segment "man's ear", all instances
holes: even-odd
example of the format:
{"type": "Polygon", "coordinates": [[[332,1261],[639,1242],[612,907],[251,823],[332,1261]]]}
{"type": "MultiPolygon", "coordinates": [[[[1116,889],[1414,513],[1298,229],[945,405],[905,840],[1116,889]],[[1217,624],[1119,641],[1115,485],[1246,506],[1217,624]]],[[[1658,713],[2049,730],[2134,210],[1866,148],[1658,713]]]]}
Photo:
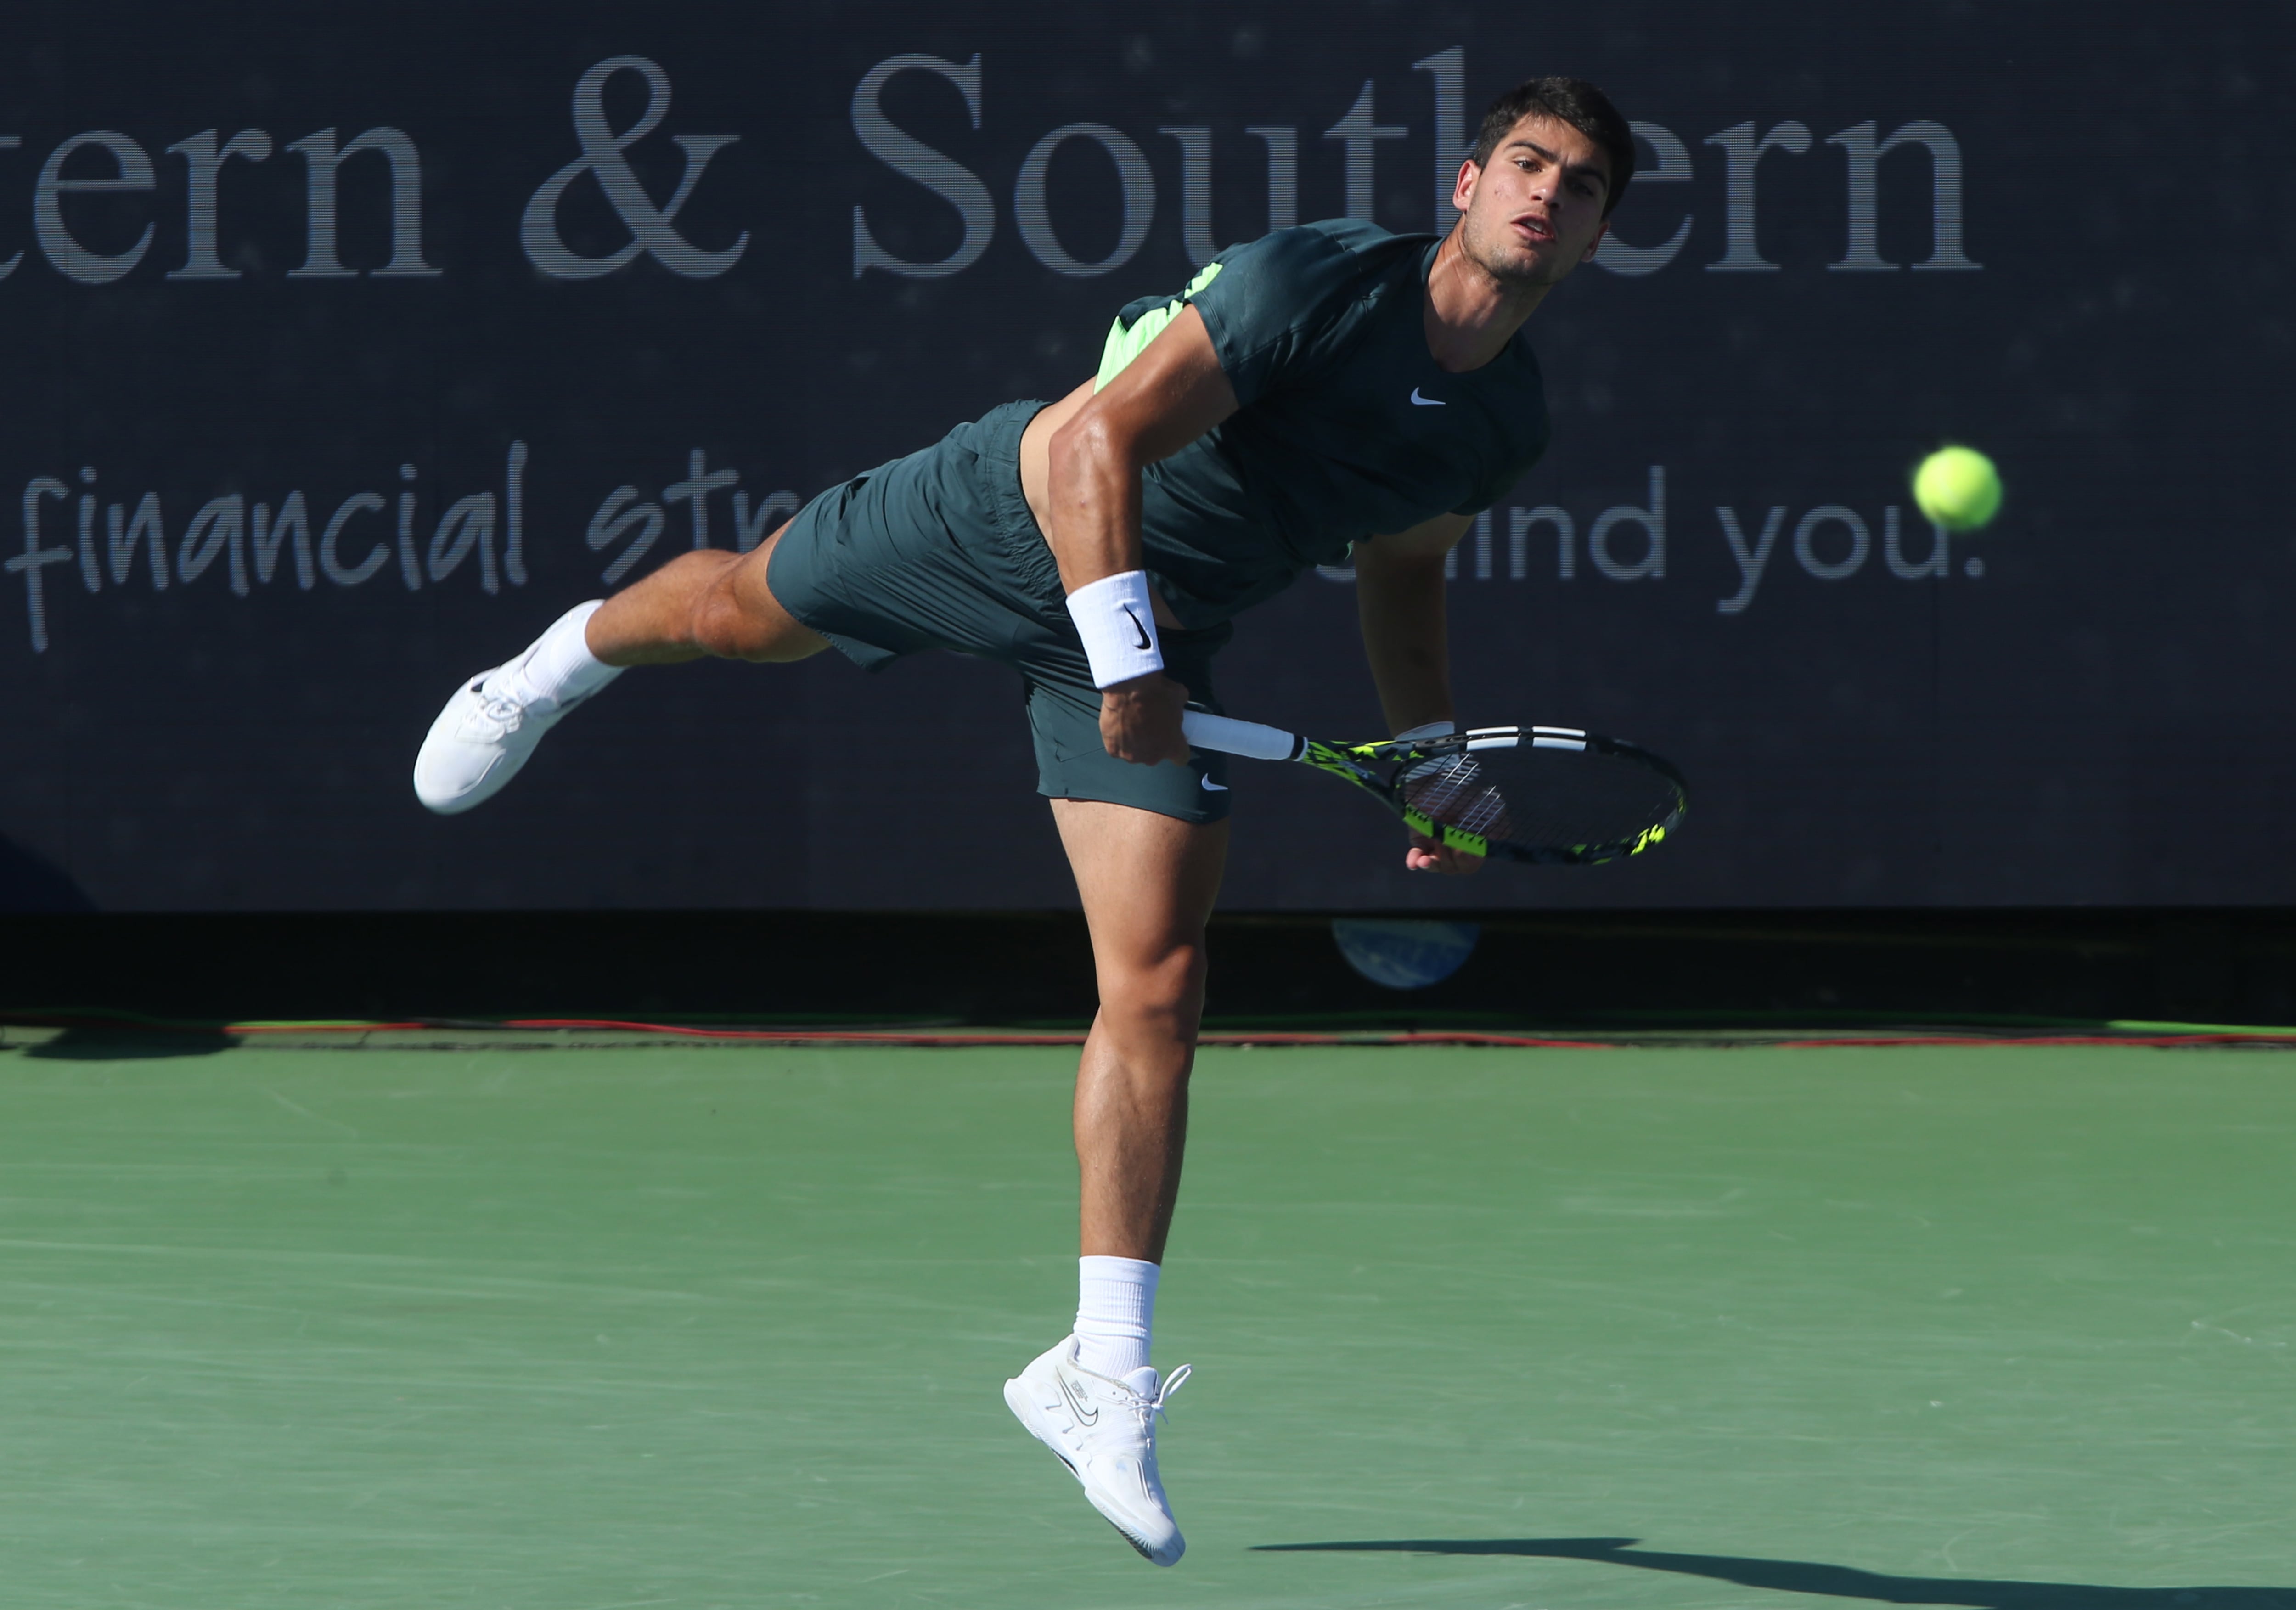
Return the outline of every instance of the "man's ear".
{"type": "Polygon", "coordinates": [[[1581,262],[1590,262],[1595,259],[1601,244],[1607,235],[1611,222],[1610,218],[1604,218],[1599,225],[1595,233],[1582,256],[1581,262]]]}
{"type": "Polygon", "coordinates": [[[1457,212],[1464,213],[1469,209],[1480,170],[1470,157],[1463,160],[1454,185],[1453,204],[1457,212]]]}

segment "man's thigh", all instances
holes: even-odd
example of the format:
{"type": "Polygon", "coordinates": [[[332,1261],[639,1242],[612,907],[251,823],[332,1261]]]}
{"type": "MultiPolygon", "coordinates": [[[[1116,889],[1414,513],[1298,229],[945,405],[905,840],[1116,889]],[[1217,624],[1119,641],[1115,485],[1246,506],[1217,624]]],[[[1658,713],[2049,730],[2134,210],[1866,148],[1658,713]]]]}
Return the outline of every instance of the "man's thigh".
{"type": "Polygon", "coordinates": [[[1177,953],[1198,948],[1222,879],[1229,835],[1226,822],[1192,823],[1161,813],[1106,801],[1058,799],[1052,801],[1055,822],[1082,899],[1105,994],[1111,982],[1127,974],[1165,966],[1177,953]]]}
{"type": "Polygon", "coordinates": [[[982,464],[981,442],[1015,434],[1025,406],[1015,405],[957,431],[931,447],[879,467],[814,497],[789,523],[769,563],[769,591],[789,614],[866,669],[877,669],[906,654],[939,648],[1009,661],[1020,645],[1066,622],[1050,554],[1041,554],[1043,578],[1034,578],[1013,557],[1017,543],[982,464]]]}

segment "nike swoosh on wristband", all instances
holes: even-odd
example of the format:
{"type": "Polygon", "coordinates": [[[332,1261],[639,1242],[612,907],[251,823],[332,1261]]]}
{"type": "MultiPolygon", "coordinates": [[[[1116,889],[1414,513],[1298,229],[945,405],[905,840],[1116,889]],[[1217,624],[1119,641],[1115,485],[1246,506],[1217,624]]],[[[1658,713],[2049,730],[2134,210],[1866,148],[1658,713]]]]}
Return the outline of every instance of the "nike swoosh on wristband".
{"type": "Polygon", "coordinates": [[[1448,406],[1444,399],[1429,398],[1423,396],[1419,389],[1415,385],[1409,400],[1414,404],[1419,406],[1448,406]]]}
{"type": "Polygon", "coordinates": [[[1145,650],[1151,647],[1151,640],[1143,625],[1129,605],[1120,605],[1122,611],[1133,623],[1139,636],[1136,647],[1142,650],[1145,650]]]}
{"type": "Polygon", "coordinates": [[[1207,792],[1228,792],[1228,785],[1215,783],[1207,775],[1200,777],[1201,788],[1207,792]]]}

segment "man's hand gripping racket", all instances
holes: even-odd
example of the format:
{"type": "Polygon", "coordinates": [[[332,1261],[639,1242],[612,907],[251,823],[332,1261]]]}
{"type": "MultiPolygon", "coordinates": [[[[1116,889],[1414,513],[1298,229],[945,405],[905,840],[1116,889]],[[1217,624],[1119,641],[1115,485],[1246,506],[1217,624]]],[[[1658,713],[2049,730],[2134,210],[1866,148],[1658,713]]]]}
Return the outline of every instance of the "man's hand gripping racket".
{"type": "Polygon", "coordinates": [[[1414,824],[1405,865],[1411,870],[1466,875],[1480,870],[1488,856],[1447,842],[1439,835],[1441,825],[1488,842],[1496,837],[1505,842],[1513,829],[1504,790],[1489,777],[1474,754],[1463,751],[1447,755],[1430,757],[1404,765],[1399,779],[1406,821],[1414,824]],[[1435,835],[1416,828],[1414,817],[1439,825],[1435,835]]]}
{"type": "Polygon", "coordinates": [[[1495,858],[1544,865],[1593,865],[1641,853],[1676,832],[1687,811],[1687,783],[1670,763],[1636,745],[1578,729],[1551,727],[1495,727],[1439,736],[1349,744],[1322,742],[1256,723],[1189,710],[1182,725],[1193,746],[1255,759],[1299,761],[1355,785],[1400,816],[1414,837],[1407,864],[1419,870],[1495,858]]]}

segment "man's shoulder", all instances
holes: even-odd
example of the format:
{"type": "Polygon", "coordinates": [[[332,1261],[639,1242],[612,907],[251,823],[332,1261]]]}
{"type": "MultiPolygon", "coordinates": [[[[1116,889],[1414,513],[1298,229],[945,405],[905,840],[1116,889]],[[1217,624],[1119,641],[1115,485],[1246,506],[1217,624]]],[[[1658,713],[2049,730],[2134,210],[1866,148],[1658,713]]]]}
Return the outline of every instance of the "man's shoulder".
{"type": "Polygon", "coordinates": [[[1387,250],[1423,248],[1434,238],[1429,235],[1398,234],[1369,221],[1348,217],[1317,220],[1272,232],[1254,241],[1232,247],[1219,254],[1223,257],[1256,249],[1262,249],[1308,253],[1373,254],[1387,250]]]}
{"type": "Polygon", "coordinates": [[[1214,264],[1220,271],[1191,299],[1200,310],[1238,399],[1247,406],[1277,379],[1322,364],[1349,346],[1363,316],[1389,290],[1416,286],[1416,267],[1433,238],[1396,235],[1364,221],[1336,218],[1276,232],[1221,253],[1214,264]]]}
{"type": "Polygon", "coordinates": [[[1393,234],[1365,220],[1338,218],[1322,220],[1275,232],[1225,251],[1214,259],[1225,269],[1242,270],[1228,291],[1242,290],[1245,279],[1261,282],[1272,292],[1293,293],[1306,300],[1357,282],[1383,280],[1405,264],[1414,264],[1435,237],[1393,234]]]}

